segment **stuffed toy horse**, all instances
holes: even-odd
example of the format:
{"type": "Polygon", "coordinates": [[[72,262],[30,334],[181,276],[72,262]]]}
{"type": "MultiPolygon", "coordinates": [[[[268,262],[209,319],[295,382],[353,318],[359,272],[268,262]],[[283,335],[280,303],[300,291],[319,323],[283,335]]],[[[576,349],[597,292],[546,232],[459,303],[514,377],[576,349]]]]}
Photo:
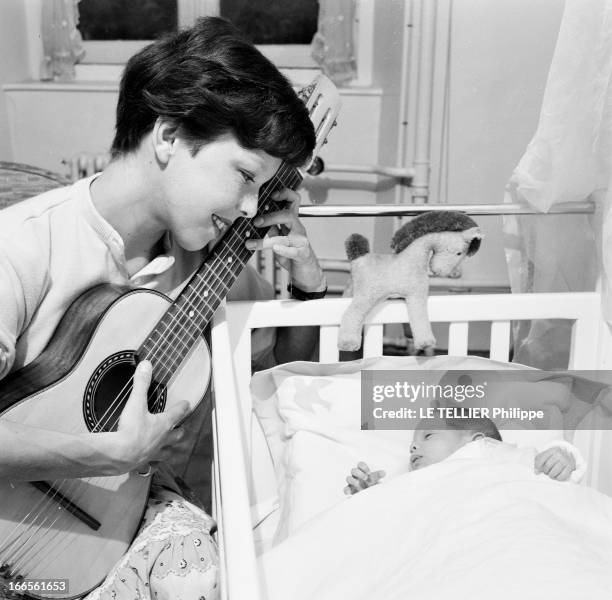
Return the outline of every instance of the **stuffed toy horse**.
{"type": "Polygon", "coordinates": [[[364,320],[369,311],[377,304],[390,297],[404,297],[407,303],[415,351],[430,355],[434,352],[435,342],[427,312],[427,303],[429,287],[429,275],[444,277],[456,276],[459,265],[465,257],[476,253],[484,236],[476,223],[464,213],[449,211],[438,211],[424,213],[405,224],[394,235],[391,242],[392,254],[382,254],[370,253],[368,239],[358,234],[352,234],[344,243],[351,268],[351,280],[343,296],[352,296],[353,300],[343,316],[340,328],[338,346],[340,350],[358,350],[361,345],[361,333],[364,320]]]}

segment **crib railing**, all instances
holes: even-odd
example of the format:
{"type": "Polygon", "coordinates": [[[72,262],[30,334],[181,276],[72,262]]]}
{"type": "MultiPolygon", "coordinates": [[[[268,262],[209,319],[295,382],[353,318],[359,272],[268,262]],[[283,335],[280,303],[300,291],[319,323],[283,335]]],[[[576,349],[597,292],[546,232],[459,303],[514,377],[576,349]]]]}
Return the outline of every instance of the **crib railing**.
{"type": "MultiPolygon", "coordinates": [[[[592,315],[601,313],[600,294],[594,292],[550,293],[453,296],[431,296],[428,301],[429,316],[432,323],[448,323],[449,333],[448,355],[467,356],[470,323],[490,322],[490,359],[507,362],[511,353],[511,321],[538,319],[565,319],[573,322],[571,351],[569,368],[585,370],[602,368],[600,358],[594,350],[594,342],[600,335],[600,323],[592,315]]],[[[337,344],[340,320],[350,302],[350,298],[308,302],[274,301],[263,303],[237,302],[228,304],[230,328],[235,333],[237,342],[233,356],[238,368],[250,364],[250,329],[269,326],[272,322],[278,327],[302,325],[320,326],[320,362],[336,362],[339,358],[337,344]]],[[[383,328],[385,324],[409,322],[407,304],[400,300],[391,300],[378,305],[368,316],[364,330],[363,357],[381,355],[383,348],[383,328]]]]}
{"type": "Polygon", "coordinates": [[[396,216],[417,216],[425,212],[458,211],[474,216],[548,214],[589,214],[595,212],[595,205],[593,201],[586,200],[553,205],[548,213],[543,213],[529,205],[520,203],[492,204],[388,204],[362,205],[302,205],[299,212],[301,217],[365,217],[396,216]]]}
{"type": "MultiPolygon", "coordinates": [[[[386,204],[364,205],[301,205],[299,211],[300,217],[313,218],[348,217],[413,217],[426,212],[454,211],[463,212],[472,216],[566,214],[593,214],[596,208],[594,202],[587,200],[578,202],[570,202],[552,206],[548,213],[542,213],[530,205],[518,203],[496,204],[386,204]]],[[[446,288],[476,288],[491,287],[502,288],[507,287],[501,282],[487,282],[454,280],[446,278],[431,278],[431,287],[446,288]]],[[[266,277],[280,293],[281,298],[288,296],[284,292],[288,283],[286,271],[274,268],[274,262],[267,262],[264,271],[266,277]]],[[[321,263],[326,272],[346,272],[350,270],[348,261],[344,259],[322,259],[321,263]]],[[[330,288],[331,292],[342,293],[342,285],[330,288]]]]}

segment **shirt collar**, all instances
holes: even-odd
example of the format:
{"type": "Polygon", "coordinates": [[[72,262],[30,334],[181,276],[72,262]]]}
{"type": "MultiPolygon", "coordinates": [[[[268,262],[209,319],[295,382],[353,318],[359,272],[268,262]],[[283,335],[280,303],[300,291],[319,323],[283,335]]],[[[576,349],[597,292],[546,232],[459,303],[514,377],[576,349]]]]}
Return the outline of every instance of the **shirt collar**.
{"type": "Polygon", "coordinates": [[[176,247],[169,232],[164,236],[163,243],[164,253],[157,256],[136,273],[129,277],[124,253],[125,249],[123,240],[117,231],[100,215],[92,201],[90,190],[90,185],[101,173],[77,181],[74,185],[75,196],[83,200],[79,203],[84,218],[108,247],[116,263],[124,275],[132,281],[138,279],[155,276],[168,271],[176,262],[176,247]]]}

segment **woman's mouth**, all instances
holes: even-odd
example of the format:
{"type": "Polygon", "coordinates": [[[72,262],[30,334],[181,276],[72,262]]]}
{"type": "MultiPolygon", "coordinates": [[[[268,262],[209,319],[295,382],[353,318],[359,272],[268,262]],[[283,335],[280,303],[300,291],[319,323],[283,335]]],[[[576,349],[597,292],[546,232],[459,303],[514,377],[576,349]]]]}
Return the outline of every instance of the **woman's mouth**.
{"type": "Polygon", "coordinates": [[[410,459],[410,469],[413,470],[417,469],[419,465],[422,458],[422,456],[421,455],[413,454],[410,459]]]}
{"type": "Polygon", "coordinates": [[[211,217],[212,222],[216,230],[216,237],[218,238],[222,236],[232,223],[225,219],[224,219],[213,213],[211,217]]]}

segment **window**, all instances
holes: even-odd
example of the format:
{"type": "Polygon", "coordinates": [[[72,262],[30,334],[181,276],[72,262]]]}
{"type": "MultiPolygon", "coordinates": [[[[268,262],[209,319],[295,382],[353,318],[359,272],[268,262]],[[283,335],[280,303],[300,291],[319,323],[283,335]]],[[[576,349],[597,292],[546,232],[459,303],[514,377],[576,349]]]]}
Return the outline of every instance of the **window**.
{"type": "Polygon", "coordinates": [[[177,29],[178,24],[178,13],[176,0],[131,0],[127,2],[123,0],[107,0],[103,2],[96,0],[80,0],[78,7],[80,20],[78,27],[84,41],[139,40],[151,40],[177,29]]]}
{"type": "MultiPolygon", "coordinates": [[[[189,26],[200,15],[235,15],[240,20],[241,6],[251,11],[256,6],[266,11],[287,8],[294,17],[281,17],[277,14],[272,18],[259,17],[250,21],[252,31],[246,35],[252,35],[260,50],[278,66],[297,85],[307,84],[319,70],[311,56],[310,40],[315,29],[319,2],[315,0],[106,0],[80,0],[78,7],[82,17],[81,29],[86,53],[84,60],[76,65],[77,81],[85,82],[118,81],[123,67],[128,58],[147,44],[149,40],[135,38],[139,35],[149,37],[148,33],[124,33],[117,24],[111,28],[111,20],[120,21],[149,21],[145,23],[137,23],[137,31],[157,31],[157,36],[165,29],[171,30],[176,27],[189,26]],[[300,23],[293,26],[295,43],[287,43],[281,33],[287,26],[288,18],[300,23]],[[270,35],[264,25],[276,26],[276,37],[270,35]],[[94,10],[111,11],[106,18],[95,15],[94,10]],[[108,23],[101,31],[95,27],[93,21],[108,23]],[[259,43],[261,38],[275,43],[259,43]],[[127,17],[134,13],[137,17],[127,17]]],[[[351,85],[358,87],[371,85],[373,72],[373,54],[375,31],[375,0],[356,0],[355,36],[358,77],[351,85]]],[[[42,55],[40,14],[42,0],[28,0],[25,5],[28,34],[30,72],[33,79],[38,79],[42,55]]],[[[408,0],[392,0],[399,3],[408,0]]]]}
{"type": "Polygon", "coordinates": [[[79,29],[83,37],[86,54],[83,64],[124,64],[128,58],[148,41],[174,30],[179,26],[188,25],[201,15],[219,15],[231,21],[254,43],[280,67],[315,68],[314,62],[310,57],[310,42],[317,29],[318,0],[105,0],[81,0],[78,5],[80,16],[79,29]]]}
{"type": "Polygon", "coordinates": [[[309,45],[317,29],[318,5],[317,0],[220,0],[220,15],[233,23],[255,44],[294,44],[309,45]]]}

